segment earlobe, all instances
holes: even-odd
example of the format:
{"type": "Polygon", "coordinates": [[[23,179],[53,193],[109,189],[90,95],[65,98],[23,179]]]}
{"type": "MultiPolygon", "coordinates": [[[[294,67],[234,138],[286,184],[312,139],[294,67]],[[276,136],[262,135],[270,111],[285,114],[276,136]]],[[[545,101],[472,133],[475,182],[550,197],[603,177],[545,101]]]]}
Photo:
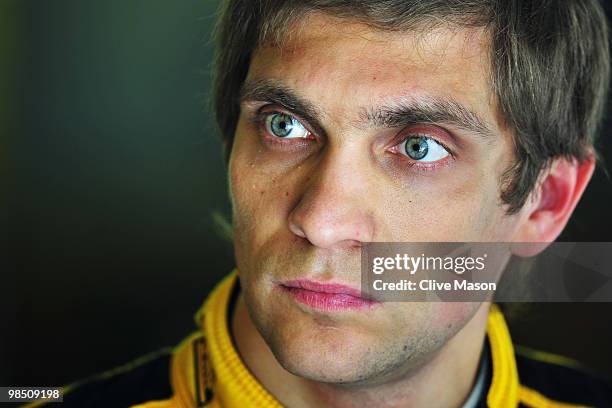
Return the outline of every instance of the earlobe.
{"type": "MultiPolygon", "coordinates": [[[[553,161],[532,193],[532,199],[528,201],[523,215],[521,224],[514,239],[518,242],[530,242],[549,243],[555,241],[566,225],[585,189],[592,176],[595,166],[595,155],[590,153],[587,158],[581,162],[576,159],[558,158],[553,161]]],[[[543,250],[547,245],[540,247],[536,252],[543,250]]]]}

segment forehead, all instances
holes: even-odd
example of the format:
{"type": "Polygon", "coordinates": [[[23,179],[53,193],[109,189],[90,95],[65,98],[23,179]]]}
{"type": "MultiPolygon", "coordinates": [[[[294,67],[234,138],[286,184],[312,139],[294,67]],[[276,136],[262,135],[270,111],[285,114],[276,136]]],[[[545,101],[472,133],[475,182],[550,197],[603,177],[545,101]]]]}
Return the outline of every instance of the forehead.
{"type": "Polygon", "coordinates": [[[461,102],[493,123],[495,116],[492,110],[493,98],[490,82],[489,42],[486,33],[480,29],[467,29],[445,26],[427,30],[399,31],[383,31],[353,20],[342,19],[319,13],[313,13],[295,23],[287,30],[281,43],[264,45],[254,53],[247,80],[272,79],[298,90],[329,112],[348,115],[356,108],[374,106],[406,97],[433,96],[448,97],[461,102]]]}

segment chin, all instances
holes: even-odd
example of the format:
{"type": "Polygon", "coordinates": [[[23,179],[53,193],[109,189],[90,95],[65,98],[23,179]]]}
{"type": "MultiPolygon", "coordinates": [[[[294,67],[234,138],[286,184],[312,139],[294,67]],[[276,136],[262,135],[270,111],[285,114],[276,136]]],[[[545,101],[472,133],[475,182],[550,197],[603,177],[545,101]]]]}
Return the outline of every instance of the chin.
{"type": "Polygon", "coordinates": [[[349,340],[345,334],[320,334],[312,333],[298,334],[294,333],[290,338],[283,336],[274,336],[279,338],[269,340],[270,348],[281,366],[294,375],[317,382],[342,384],[355,383],[362,381],[364,377],[368,377],[368,373],[364,372],[364,363],[368,359],[366,355],[369,348],[366,344],[362,344],[355,338],[349,340]]]}
{"type": "Polygon", "coordinates": [[[419,366],[460,328],[469,318],[472,305],[432,304],[399,304],[387,303],[369,313],[359,312],[329,313],[305,309],[286,296],[277,295],[277,292],[262,290],[260,286],[254,285],[243,293],[252,321],[281,366],[292,374],[315,382],[348,385],[373,385],[406,374],[419,366]]]}
{"type": "Polygon", "coordinates": [[[383,337],[380,332],[373,331],[359,325],[338,325],[317,317],[292,314],[290,318],[286,319],[286,309],[285,315],[269,320],[261,327],[260,332],[277,360],[284,369],[297,376],[316,382],[349,385],[365,384],[385,378],[400,367],[410,367],[416,344],[404,348],[405,342],[397,342],[394,335],[388,338],[383,337]]]}

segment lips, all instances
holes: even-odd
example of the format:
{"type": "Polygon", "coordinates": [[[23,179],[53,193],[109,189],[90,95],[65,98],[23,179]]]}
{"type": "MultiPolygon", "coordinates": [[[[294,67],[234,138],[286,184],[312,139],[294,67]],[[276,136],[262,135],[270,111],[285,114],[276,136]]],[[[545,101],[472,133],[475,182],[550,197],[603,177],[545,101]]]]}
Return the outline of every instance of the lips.
{"type": "Polygon", "coordinates": [[[342,284],[330,283],[321,283],[309,280],[292,280],[283,282],[279,285],[281,289],[287,293],[298,302],[311,308],[331,312],[353,310],[370,308],[379,302],[364,298],[360,291],[351,287],[342,284]]]}

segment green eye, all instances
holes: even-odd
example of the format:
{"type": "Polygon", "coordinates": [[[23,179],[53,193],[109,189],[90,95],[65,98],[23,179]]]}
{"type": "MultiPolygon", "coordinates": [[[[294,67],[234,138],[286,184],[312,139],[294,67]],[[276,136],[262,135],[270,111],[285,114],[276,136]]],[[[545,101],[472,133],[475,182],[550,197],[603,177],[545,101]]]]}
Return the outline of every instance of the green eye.
{"type": "Polygon", "coordinates": [[[407,155],[411,158],[415,160],[420,160],[427,155],[429,148],[426,138],[422,137],[411,137],[406,140],[405,145],[405,151],[407,155]]]}
{"type": "Polygon", "coordinates": [[[444,158],[449,155],[448,151],[440,144],[434,140],[434,139],[422,136],[412,136],[407,138],[404,144],[404,153],[410,158],[417,161],[428,162],[433,162],[444,158]]]}
{"type": "Polygon", "coordinates": [[[266,130],[272,135],[281,138],[307,138],[310,134],[300,122],[294,117],[290,115],[282,113],[272,113],[266,117],[265,123],[266,125],[266,130]]]}

